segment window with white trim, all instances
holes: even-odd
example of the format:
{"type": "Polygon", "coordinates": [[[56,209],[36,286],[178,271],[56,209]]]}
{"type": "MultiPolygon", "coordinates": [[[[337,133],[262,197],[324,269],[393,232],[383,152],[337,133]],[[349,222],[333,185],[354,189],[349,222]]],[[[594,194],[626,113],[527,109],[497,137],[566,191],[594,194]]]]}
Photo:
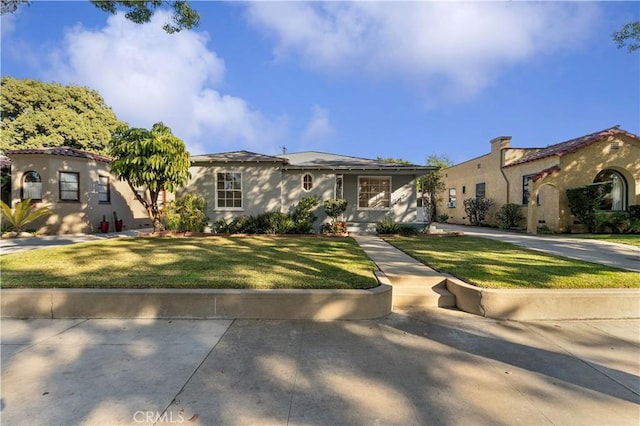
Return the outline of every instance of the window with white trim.
{"type": "Polygon", "coordinates": [[[40,174],[34,171],[28,171],[23,175],[22,186],[22,200],[29,198],[33,200],[42,200],[42,180],[40,174]]]}
{"type": "Polygon", "coordinates": [[[59,174],[59,187],[60,201],[79,201],[80,197],[79,184],[79,173],[75,172],[64,172],[60,171],[59,174]]]}
{"type": "Polygon", "coordinates": [[[452,207],[456,207],[456,189],[454,188],[449,188],[448,192],[448,196],[447,207],[454,208],[452,207]]]}
{"type": "Polygon", "coordinates": [[[386,209],[390,208],[391,194],[391,177],[387,176],[362,176],[358,178],[358,190],[359,208],[378,209],[386,209]]]}
{"type": "Polygon", "coordinates": [[[217,181],[216,186],[216,206],[220,209],[242,209],[242,176],[241,172],[220,172],[216,174],[217,181]]]}
{"type": "Polygon", "coordinates": [[[305,174],[302,178],[302,187],[304,191],[310,191],[313,187],[313,176],[310,174],[305,174]]]}

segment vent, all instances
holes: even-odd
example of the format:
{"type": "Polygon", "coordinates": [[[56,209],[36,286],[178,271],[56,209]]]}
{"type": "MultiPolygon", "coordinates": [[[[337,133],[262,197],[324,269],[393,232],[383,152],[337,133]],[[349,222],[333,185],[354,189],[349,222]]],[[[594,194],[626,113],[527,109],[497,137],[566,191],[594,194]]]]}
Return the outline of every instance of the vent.
{"type": "Polygon", "coordinates": [[[610,146],[611,150],[618,150],[619,148],[619,143],[617,142],[612,142],[610,146]]]}

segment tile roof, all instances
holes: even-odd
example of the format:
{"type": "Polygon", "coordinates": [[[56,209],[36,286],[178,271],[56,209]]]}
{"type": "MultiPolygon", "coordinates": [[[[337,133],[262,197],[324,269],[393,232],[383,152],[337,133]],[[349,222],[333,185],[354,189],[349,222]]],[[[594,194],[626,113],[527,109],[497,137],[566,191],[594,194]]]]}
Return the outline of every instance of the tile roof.
{"type": "Polygon", "coordinates": [[[112,162],[111,158],[101,155],[85,151],[71,147],[52,147],[48,148],[33,148],[9,150],[5,153],[9,156],[20,154],[39,154],[54,155],[89,159],[100,162],[108,163],[112,162]]]}
{"type": "Polygon", "coordinates": [[[552,156],[562,156],[576,151],[579,149],[591,144],[608,138],[612,136],[621,135],[629,136],[637,139],[638,136],[619,128],[619,126],[615,126],[604,130],[583,136],[543,148],[532,149],[532,152],[526,154],[521,158],[506,165],[506,167],[529,162],[552,156]]]}
{"type": "Polygon", "coordinates": [[[11,165],[11,160],[7,157],[3,155],[0,155],[0,167],[6,167],[11,165]]]}
{"type": "Polygon", "coordinates": [[[287,161],[278,157],[260,154],[243,150],[242,151],[224,152],[225,153],[210,154],[191,156],[190,159],[192,163],[197,162],[222,162],[226,163],[231,162],[271,162],[284,163],[287,161]]]}

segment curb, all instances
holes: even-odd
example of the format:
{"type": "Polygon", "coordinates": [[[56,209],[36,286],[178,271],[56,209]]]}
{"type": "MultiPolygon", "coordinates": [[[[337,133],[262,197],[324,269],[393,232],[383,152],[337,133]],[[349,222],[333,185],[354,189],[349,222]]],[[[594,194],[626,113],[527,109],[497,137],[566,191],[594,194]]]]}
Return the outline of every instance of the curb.
{"type": "Polygon", "coordinates": [[[540,289],[489,289],[473,286],[451,276],[447,275],[446,288],[455,295],[457,308],[466,312],[496,319],[513,320],[543,320],[632,319],[640,318],[640,289],[556,289],[552,290],[540,289]]]}
{"type": "Polygon", "coordinates": [[[384,274],[375,272],[380,286],[365,290],[293,290],[189,289],[0,289],[1,318],[48,318],[52,319],[75,318],[165,318],[188,319],[301,319],[324,320],[355,320],[380,318],[392,312],[392,288],[384,274]]]}

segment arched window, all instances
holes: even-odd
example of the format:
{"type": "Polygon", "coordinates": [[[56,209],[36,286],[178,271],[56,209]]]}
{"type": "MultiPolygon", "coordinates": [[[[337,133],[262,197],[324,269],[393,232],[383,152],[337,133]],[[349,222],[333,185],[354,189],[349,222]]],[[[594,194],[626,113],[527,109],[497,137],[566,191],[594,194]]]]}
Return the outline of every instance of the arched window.
{"type": "Polygon", "coordinates": [[[624,177],[619,173],[611,169],[607,169],[599,172],[594,181],[594,183],[610,183],[611,187],[610,191],[605,196],[600,206],[600,210],[611,211],[622,211],[626,209],[627,205],[627,183],[624,177]]]}
{"type": "Polygon", "coordinates": [[[308,174],[303,175],[302,184],[304,190],[307,191],[311,190],[313,186],[313,179],[312,175],[308,174]]]}
{"type": "Polygon", "coordinates": [[[23,175],[22,184],[22,200],[29,198],[33,200],[42,200],[42,182],[41,177],[38,172],[32,171],[28,171],[23,175]]]}

